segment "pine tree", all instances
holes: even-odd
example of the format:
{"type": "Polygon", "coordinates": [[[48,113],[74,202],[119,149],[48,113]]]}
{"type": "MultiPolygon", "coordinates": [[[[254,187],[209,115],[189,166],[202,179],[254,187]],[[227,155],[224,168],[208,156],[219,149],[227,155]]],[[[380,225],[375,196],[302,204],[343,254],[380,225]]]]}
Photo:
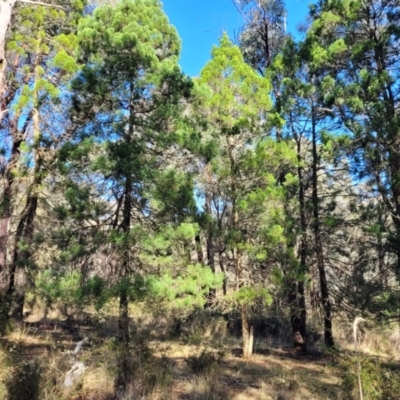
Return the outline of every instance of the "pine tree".
{"type": "Polygon", "coordinates": [[[123,0],[114,8],[107,6],[96,9],[92,15],[81,22],[78,36],[81,50],[81,61],[86,63],[72,85],[74,92],[74,106],[71,117],[80,127],[75,136],[75,142],[64,151],[86,158],[90,153],[92,145],[98,144],[98,153],[93,155],[94,159],[88,172],[106,182],[108,201],[110,205],[109,214],[104,220],[111,228],[108,240],[114,251],[118,271],[119,321],[119,336],[126,349],[129,343],[129,296],[130,278],[135,273],[140,273],[139,253],[135,250],[141,234],[141,222],[150,211],[146,191],[153,174],[163,160],[161,146],[171,143],[171,131],[179,114],[181,98],[190,94],[191,82],[182,75],[177,65],[180,43],[175,27],[170,25],[157,0],[123,0]]]}
{"type": "Polygon", "coordinates": [[[218,146],[218,154],[211,160],[210,173],[218,184],[211,213],[216,214],[219,207],[223,207],[225,216],[223,220],[222,232],[233,271],[233,290],[226,298],[231,299],[241,315],[243,340],[243,355],[248,358],[253,352],[254,316],[255,305],[262,299],[270,301],[265,287],[268,277],[263,274],[262,264],[272,263],[276,248],[284,243],[282,232],[282,200],[285,190],[276,179],[280,171],[293,162],[293,153],[291,148],[284,143],[277,143],[265,136],[268,126],[266,122],[274,118],[270,96],[270,82],[255,72],[244,60],[239,48],[231,43],[225,34],[220,41],[220,46],[213,48],[211,61],[202,69],[198,82],[205,87],[206,97],[202,104],[208,111],[208,131],[214,136],[218,146]]]}
{"type": "MultiPolygon", "coordinates": [[[[362,181],[368,179],[372,193],[379,194],[380,200],[385,209],[392,217],[392,223],[384,228],[391,231],[391,237],[385,245],[388,251],[397,258],[394,269],[399,277],[400,265],[399,241],[400,235],[400,184],[399,173],[400,169],[399,144],[399,59],[398,55],[399,39],[398,19],[400,14],[399,2],[395,1],[382,1],[369,0],[364,2],[347,1],[343,2],[320,1],[311,11],[312,25],[308,33],[308,40],[311,45],[312,67],[324,69],[325,81],[330,83],[330,91],[326,95],[326,100],[339,116],[345,125],[351,139],[352,150],[349,154],[354,177],[362,181]]],[[[382,253],[382,241],[377,251],[382,253]]]]}
{"type": "MultiPolygon", "coordinates": [[[[15,279],[17,272],[32,264],[31,256],[33,251],[34,233],[34,223],[48,170],[54,164],[55,150],[64,130],[58,129],[55,123],[62,101],[61,88],[76,70],[76,63],[73,56],[76,46],[76,37],[74,33],[84,5],[80,3],[69,7],[70,13],[68,17],[59,8],[21,6],[13,8],[16,12],[13,17],[14,25],[10,32],[7,47],[7,57],[11,62],[8,67],[9,85],[6,96],[3,101],[8,110],[2,120],[1,132],[5,140],[2,149],[4,160],[2,171],[4,185],[2,192],[1,204],[2,244],[2,256],[1,264],[6,272],[7,280],[3,311],[6,320],[15,291],[15,279]]],[[[23,293],[19,298],[17,314],[22,317],[23,293]]],[[[22,294],[27,288],[21,288],[22,294]]]]}

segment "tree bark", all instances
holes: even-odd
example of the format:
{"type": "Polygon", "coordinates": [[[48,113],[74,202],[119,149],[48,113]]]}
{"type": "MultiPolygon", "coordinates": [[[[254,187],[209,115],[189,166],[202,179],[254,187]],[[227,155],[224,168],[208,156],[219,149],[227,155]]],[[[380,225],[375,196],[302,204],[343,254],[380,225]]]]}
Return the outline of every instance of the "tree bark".
{"type": "MultiPolygon", "coordinates": [[[[243,304],[240,308],[242,328],[242,332],[243,358],[249,358],[253,352],[254,332],[254,326],[252,318],[249,313],[248,306],[243,304]]],[[[230,161],[231,175],[232,210],[232,229],[237,232],[239,229],[239,213],[237,207],[237,203],[236,194],[237,190],[236,169],[235,160],[232,151],[233,146],[230,138],[227,138],[228,152],[230,161]]],[[[235,267],[236,281],[236,290],[239,291],[244,285],[242,258],[242,251],[238,245],[234,245],[232,250],[234,269],[235,267]]]]}
{"type": "Polygon", "coordinates": [[[121,342],[124,346],[128,346],[130,341],[129,328],[129,301],[127,288],[123,287],[120,292],[119,307],[119,324],[118,322],[119,330],[119,337],[121,342]]]}
{"type": "Polygon", "coordinates": [[[332,329],[331,310],[331,305],[329,295],[329,290],[327,282],[325,266],[323,249],[321,237],[321,230],[319,212],[318,183],[318,175],[317,177],[319,162],[317,152],[317,138],[316,129],[315,110],[312,104],[312,153],[313,157],[312,162],[313,175],[312,182],[312,197],[314,233],[315,251],[316,251],[317,265],[320,279],[321,299],[322,305],[324,312],[324,331],[325,345],[329,348],[334,348],[334,342],[332,329]]]}
{"type": "Polygon", "coordinates": [[[241,312],[242,327],[243,349],[243,358],[250,358],[253,353],[254,339],[254,324],[252,319],[248,312],[247,306],[243,306],[241,312]]]}
{"type": "Polygon", "coordinates": [[[201,240],[200,234],[199,233],[195,235],[195,244],[196,248],[197,256],[198,263],[202,264],[204,260],[203,253],[202,245],[201,240]]]}
{"type": "MultiPolygon", "coordinates": [[[[303,275],[300,280],[292,281],[289,294],[289,303],[291,307],[291,321],[293,342],[295,350],[306,352],[307,348],[306,343],[306,310],[303,275]]],[[[301,227],[300,238],[300,243],[298,252],[298,256],[300,264],[300,272],[304,272],[306,267],[307,247],[307,242],[306,238],[307,228],[305,204],[305,189],[303,179],[303,172],[301,150],[301,138],[296,138],[297,146],[298,171],[299,185],[299,202],[301,227]]]]}
{"type": "Polygon", "coordinates": [[[131,177],[127,175],[125,185],[123,219],[121,224],[121,228],[125,235],[123,246],[121,267],[119,273],[122,283],[120,295],[119,312],[119,331],[120,341],[126,346],[128,346],[130,341],[129,328],[129,305],[128,290],[126,286],[126,282],[124,282],[128,276],[129,272],[129,256],[130,250],[128,246],[131,221],[132,197],[133,182],[131,177]]]}
{"type": "Polygon", "coordinates": [[[1,218],[0,219],[0,276],[2,277],[0,281],[0,292],[3,288],[6,269],[6,254],[8,230],[9,221],[9,217],[1,218]]]}
{"type": "MultiPolygon", "coordinates": [[[[43,173],[42,169],[43,165],[42,151],[40,148],[41,134],[40,130],[39,107],[38,93],[34,92],[33,97],[34,105],[32,123],[33,121],[33,146],[34,156],[33,181],[28,189],[26,202],[17,226],[12,252],[12,258],[9,270],[9,282],[6,294],[7,299],[7,303],[11,308],[13,301],[15,305],[15,309],[13,313],[18,318],[22,319],[23,315],[24,299],[24,289],[15,296],[15,278],[19,264],[25,266],[29,263],[31,256],[31,246],[33,238],[34,228],[34,221],[36,216],[38,205],[38,191],[43,181],[43,173]],[[20,250],[21,242],[24,246],[24,250],[20,250]]],[[[37,75],[35,79],[40,79],[37,75]]]]}
{"type": "Polygon", "coordinates": [[[289,300],[291,316],[291,320],[292,334],[294,349],[301,352],[306,352],[307,349],[306,344],[306,314],[304,292],[304,282],[292,280],[289,295],[289,300]]]}
{"type": "MultiPolygon", "coordinates": [[[[207,264],[211,269],[214,274],[215,272],[215,260],[214,237],[214,228],[212,220],[212,204],[211,206],[212,199],[209,190],[206,190],[205,197],[205,210],[208,218],[207,227],[206,249],[207,253],[207,264]]],[[[208,298],[207,305],[210,306],[213,302],[215,298],[216,294],[216,289],[210,289],[208,294],[208,298]]],[[[207,167],[207,173],[209,182],[210,180],[209,173],[209,167],[207,167]]]]}
{"type": "Polygon", "coordinates": [[[222,284],[223,295],[225,296],[227,293],[227,277],[226,270],[223,257],[223,250],[220,248],[219,247],[218,254],[219,264],[221,271],[224,275],[224,278],[222,284]]]}

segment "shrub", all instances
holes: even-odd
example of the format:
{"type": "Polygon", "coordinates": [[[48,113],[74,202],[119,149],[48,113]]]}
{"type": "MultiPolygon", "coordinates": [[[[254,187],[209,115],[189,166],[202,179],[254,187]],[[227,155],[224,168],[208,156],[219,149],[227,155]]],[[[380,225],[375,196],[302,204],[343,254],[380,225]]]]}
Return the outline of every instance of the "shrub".
{"type": "MultiPolygon", "coordinates": [[[[361,379],[364,398],[370,400],[398,400],[400,391],[400,373],[397,369],[392,368],[390,364],[383,364],[380,360],[376,360],[364,357],[360,362],[361,370],[361,379]]],[[[342,368],[342,386],[345,399],[359,398],[357,374],[357,360],[355,357],[339,361],[342,368]]]]}
{"type": "Polygon", "coordinates": [[[207,375],[211,374],[222,361],[225,356],[225,352],[222,349],[217,351],[211,351],[204,348],[198,356],[190,356],[186,359],[186,363],[194,374],[203,374],[207,375]]]}
{"type": "Polygon", "coordinates": [[[3,381],[5,388],[6,386],[7,395],[6,400],[39,400],[40,386],[41,366],[37,360],[23,360],[16,365],[9,367],[3,381]]]}

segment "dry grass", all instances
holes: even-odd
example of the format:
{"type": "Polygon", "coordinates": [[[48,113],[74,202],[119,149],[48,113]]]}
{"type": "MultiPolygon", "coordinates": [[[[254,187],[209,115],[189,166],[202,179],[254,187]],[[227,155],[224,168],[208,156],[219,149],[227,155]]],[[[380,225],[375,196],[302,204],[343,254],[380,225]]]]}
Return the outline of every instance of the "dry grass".
{"type": "MultiPolygon", "coordinates": [[[[161,324],[142,314],[133,323],[132,378],[122,399],[176,400],[293,400],[312,399],[319,400],[350,399],[352,391],[343,385],[343,366],[339,360],[321,351],[306,355],[300,355],[281,346],[271,345],[271,338],[257,340],[257,352],[249,361],[240,357],[240,339],[225,334],[220,321],[213,327],[208,327],[206,319],[198,321],[184,333],[182,339],[168,339],[169,322],[166,318],[161,324]]],[[[101,316],[101,321],[95,318],[92,327],[77,323],[71,325],[59,320],[33,320],[31,315],[30,323],[22,324],[6,337],[0,338],[0,400],[6,399],[6,376],[25,360],[36,360],[40,365],[40,396],[28,400],[118,400],[116,395],[118,371],[118,345],[115,339],[117,323],[112,315],[106,314],[101,316]],[[85,375],[67,390],[62,387],[65,376],[71,365],[72,358],[71,353],[76,343],[83,337],[89,337],[91,342],[74,360],[83,361],[86,367],[85,375]]],[[[400,355],[400,336],[398,330],[388,330],[380,334],[371,330],[365,330],[360,343],[359,350],[375,354],[400,355]]],[[[351,324],[348,333],[344,324],[338,336],[338,344],[348,355],[353,350],[351,343],[351,324]]],[[[351,372],[350,363],[347,370],[351,372]]]]}
{"type": "Polygon", "coordinates": [[[91,396],[95,400],[103,398],[113,398],[115,391],[115,377],[110,373],[110,369],[108,365],[101,365],[101,366],[89,368],[84,375],[82,382],[81,392],[87,394],[86,396],[89,400],[91,396]]]}
{"type": "MultiPolygon", "coordinates": [[[[363,354],[371,356],[388,357],[394,360],[400,360],[400,327],[398,323],[382,326],[376,326],[366,323],[360,324],[359,331],[357,335],[358,343],[357,347],[363,354]]],[[[336,343],[341,350],[347,352],[354,352],[354,347],[353,330],[351,321],[338,321],[335,330],[336,343]]]]}

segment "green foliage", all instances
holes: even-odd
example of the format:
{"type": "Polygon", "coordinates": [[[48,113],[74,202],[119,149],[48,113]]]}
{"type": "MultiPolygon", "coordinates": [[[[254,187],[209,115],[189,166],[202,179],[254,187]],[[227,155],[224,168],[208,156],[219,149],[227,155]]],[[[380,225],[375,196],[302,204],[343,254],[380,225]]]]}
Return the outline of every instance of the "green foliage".
{"type": "MultiPolygon", "coordinates": [[[[367,357],[363,357],[360,361],[361,371],[361,378],[364,398],[374,400],[393,400],[397,399],[400,388],[399,377],[399,373],[397,369],[389,363],[388,364],[382,363],[379,359],[374,360],[367,357]]],[[[345,394],[345,399],[359,398],[358,388],[357,367],[357,359],[354,357],[347,359],[341,359],[340,366],[343,372],[342,377],[342,387],[345,394]]]]}
{"type": "Polygon", "coordinates": [[[55,305],[59,306],[67,316],[72,311],[81,311],[86,305],[94,305],[97,310],[101,309],[110,298],[111,294],[104,280],[97,276],[95,276],[84,281],[81,274],[76,271],[69,273],[64,273],[54,270],[47,270],[38,274],[35,283],[35,293],[44,300],[47,309],[55,305]]]}
{"type": "Polygon", "coordinates": [[[14,80],[21,80],[17,98],[13,105],[13,112],[17,118],[26,111],[26,108],[37,107],[33,102],[38,93],[43,99],[47,96],[54,101],[58,101],[62,93],[60,88],[78,69],[75,54],[77,47],[77,39],[74,33],[83,10],[82,2],[76,2],[68,6],[68,17],[64,11],[50,7],[24,6],[16,9],[16,13],[10,36],[7,42],[7,50],[12,54],[18,54],[20,62],[19,67],[21,73],[15,73],[14,80]],[[38,60],[43,60],[42,64],[38,60]],[[58,79],[54,79],[57,74],[58,79]]]}
{"type": "Polygon", "coordinates": [[[220,288],[222,286],[223,274],[214,274],[210,268],[197,264],[195,265],[189,265],[176,276],[170,274],[166,274],[159,277],[153,277],[149,278],[150,282],[151,291],[154,297],[165,302],[167,307],[181,309],[188,311],[194,308],[200,308],[204,307],[210,289],[220,288]]]}
{"type": "Polygon", "coordinates": [[[85,304],[93,304],[96,310],[100,310],[105,304],[109,298],[109,292],[107,289],[105,281],[101,278],[97,276],[88,279],[85,283],[80,285],[80,289],[78,293],[78,299],[85,304]]]}
{"type": "Polygon", "coordinates": [[[239,48],[233,44],[225,33],[220,40],[220,45],[212,49],[212,60],[207,63],[197,81],[201,85],[208,85],[212,89],[208,91],[204,104],[212,112],[212,118],[219,126],[222,131],[229,135],[235,135],[244,130],[255,130],[261,117],[270,110],[272,106],[269,94],[271,87],[268,80],[260,76],[249,66],[245,62],[239,48]]]}
{"type": "Polygon", "coordinates": [[[152,207],[155,212],[157,212],[159,217],[164,218],[168,217],[168,220],[178,222],[176,223],[183,222],[185,219],[194,215],[197,207],[194,198],[194,185],[192,175],[182,173],[172,168],[165,171],[160,171],[157,177],[155,186],[150,195],[152,207]]]}
{"type": "Polygon", "coordinates": [[[151,292],[153,279],[150,277],[145,277],[139,274],[134,274],[136,275],[123,277],[117,281],[117,282],[112,288],[111,292],[113,296],[118,297],[124,293],[128,293],[129,299],[132,301],[143,301],[151,292]]]}
{"type": "Polygon", "coordinates": [[[40,273],[36,278],[35,287],[36,285],[36,291],[39,296],[44,299],[46,308],[49,308],[59,300],[65,310],[71,308],[75,309],[80,302],[79,296],[80,292],[81,275],[75,271],[70,274],[63,274],[53,270],[47,270],[40,273]]]}
{"type": "Polygon", "coordinates": [[[265,305],[268,306],[272,304],[272,296],[268,293],[267,289],[262,286],[258,285],[253,286],[244,286],[234,293],[232,297],[234,303],[240,306],[250,306],[260,302],[265,305]]]}

